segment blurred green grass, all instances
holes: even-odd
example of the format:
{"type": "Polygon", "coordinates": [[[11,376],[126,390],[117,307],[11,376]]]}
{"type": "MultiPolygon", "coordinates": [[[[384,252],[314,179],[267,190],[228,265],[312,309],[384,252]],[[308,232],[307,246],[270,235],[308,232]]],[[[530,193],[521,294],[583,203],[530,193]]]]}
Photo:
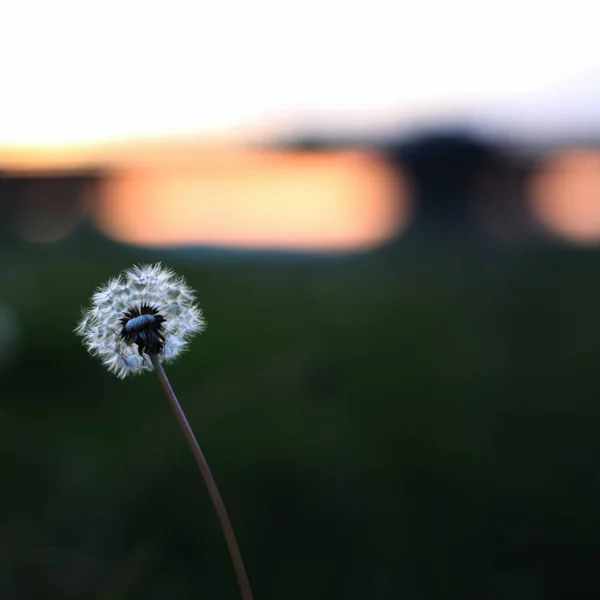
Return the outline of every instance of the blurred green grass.
{"type": "Polygon", "coordinates": [[[94,288],[133,263],[160,260],[182,274],[197,291],[209,327],[167,371],[218,481],[236,529],[258,599],[560,598],[581,588],[600,591],[595,559],[600,535],[598,461],[598,356],[600,289],[600,254],[542,248],[517,251],[488,247],[438,247],[426,251],[408,245],[352,257],[288,259],[248,255],[217,256],[58,244],[45,247],[18,245],[4,247],[2,302],[15,309],[24,335],[17,359],[0,374],[0,598],[134,598],[238,597],[219,527],[196,467],[152,373],[119,381],[87,354],[71,331],[94,288]]]}

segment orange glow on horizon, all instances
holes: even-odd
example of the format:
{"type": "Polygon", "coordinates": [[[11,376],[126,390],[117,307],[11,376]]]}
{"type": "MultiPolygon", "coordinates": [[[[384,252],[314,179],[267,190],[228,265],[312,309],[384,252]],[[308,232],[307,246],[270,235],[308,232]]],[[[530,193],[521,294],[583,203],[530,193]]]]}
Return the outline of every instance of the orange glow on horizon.
{"type": "Polygon", "coordinates": [[[196,163],[133,167],[114,171],[104,184],[95,213],[95,219],[100,230],[112,239],[127,243],[162,247],[192,245],[245,248],[330,251],[372,247],[394,236],[407,222],[409,214],[406,186],[375,157],[366,152],[352,151],[308,154],[300,153],[246,151],[210,157],[196,163]]]}
{"type": "Polygon", "coordinates": [[[201,139],[191,138],[166,137],[158,139],[141,139],[96,144],[90,143],[78,145],[53,145],[45,147],[27,146],[0,146],[0,170],[13,174],[73,172],[87,170],[121,169],[131,167],[172,164],[195,164],[208,158],[212,161],[218,156],[228,157],[239,151],[238,147],[225,142],[217,142],[205,137],[201,139]]]}
{"type": "Polygon", "coordinates": [[[533,180],[531,187],[530,209],[541,224],[551,232],[571,242],[587,245],[600,243],[600,150],[575,149],[562,152],[549,162],[533,180]]]}

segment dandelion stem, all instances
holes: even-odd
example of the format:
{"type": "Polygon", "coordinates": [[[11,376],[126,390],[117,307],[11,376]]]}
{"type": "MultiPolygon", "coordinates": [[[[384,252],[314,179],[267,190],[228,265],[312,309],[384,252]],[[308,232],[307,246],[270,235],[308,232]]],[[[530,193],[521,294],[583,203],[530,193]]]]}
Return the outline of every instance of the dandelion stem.
{"type": "Polygon", "coordinates": [[[158,356],[154,354],[149,354],[151,361],[165,393],[187,440],[204,480],[218,517],[226,541],[233,565],[241,594],[242,600],[253,600],[252,592],[235,534],[224,504],[207,462],[172,388],[158,356]]]}

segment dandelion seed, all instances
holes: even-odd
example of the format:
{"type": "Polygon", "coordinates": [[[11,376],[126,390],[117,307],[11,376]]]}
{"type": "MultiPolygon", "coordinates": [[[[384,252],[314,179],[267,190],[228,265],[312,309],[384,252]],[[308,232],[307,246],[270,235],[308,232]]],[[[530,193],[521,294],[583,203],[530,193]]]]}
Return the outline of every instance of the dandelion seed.
{"type": "Polygon", "coordinates": [[[159,264],[137,266],[126,271],[97,290],[93,296],[90,308],[86,309],[75,332],[83,338],[83,342],[91,354],[97,356],[109,370],[121,378],[153,368],[148,356],[156,353],[163,362],[168,362],[180,355],[193,335],[202,331],[205,326],[201,311],[197,307],[193,290],[187,286],[185,280],[159,264]]]}

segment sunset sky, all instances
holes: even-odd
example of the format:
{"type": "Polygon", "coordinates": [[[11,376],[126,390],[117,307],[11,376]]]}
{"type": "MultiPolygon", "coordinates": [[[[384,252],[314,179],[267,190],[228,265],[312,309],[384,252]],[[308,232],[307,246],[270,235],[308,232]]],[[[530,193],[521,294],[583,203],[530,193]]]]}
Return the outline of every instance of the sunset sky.
{"type": "Polygon", "coordinates": [[[204,135],[206,139],[252,140],[305,125],[325,131],[385,132],[393,123],[401,127],[451,115],[528,135],[600,126],[600,55],[596,20],[588,17],[592,2],[551,3],[544,0],[505,0],[498,2],[423,0],[418,2],[315,0],[293,3],[272,0],[201,2],[196,0],[165,2],[108,0],[83,2],[75,0],[0,1],[0,66],[2,70],[2,94],[0,100],[0,147],[86,144],[152,136],[204,135]]]}
{"type": "MultiPolygon", "coordinates": [[[[382,165],[370,156],[285,157],[235,153],[234,146],[291,134],[390,135],[415,126],[457,120],[522,143],[574,138],[600,131],[600,46],[591,1],[504,0],[500,2],[422,0],[418,2],[319,0],[290,3],[279,0],[153,1],[0,0],[0,170],[41,172],[100,166],[110,172],[94,217],[103,233],[122,242],[163,245],[189,243],[259,247],[335,249],[375,246],[407,226],[410,216],[409,193],[398,193],[382,165]],[[205,163],[206,155],[222,165],[218,173],[205,163]]],[[[584,154],[549,163],[531,189],[531,211],[546,228],[579,243],[600,242],[598,157],[584,154]]]]}

